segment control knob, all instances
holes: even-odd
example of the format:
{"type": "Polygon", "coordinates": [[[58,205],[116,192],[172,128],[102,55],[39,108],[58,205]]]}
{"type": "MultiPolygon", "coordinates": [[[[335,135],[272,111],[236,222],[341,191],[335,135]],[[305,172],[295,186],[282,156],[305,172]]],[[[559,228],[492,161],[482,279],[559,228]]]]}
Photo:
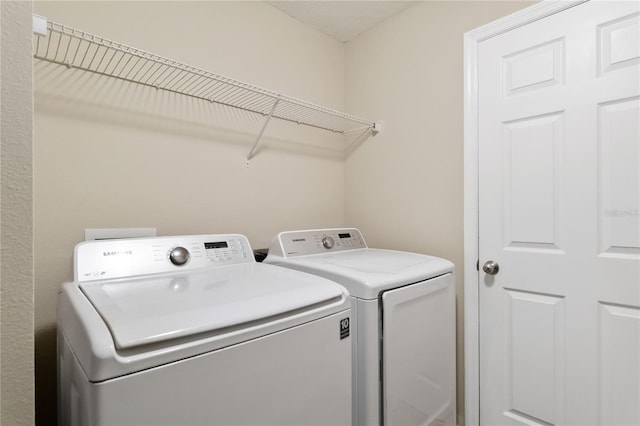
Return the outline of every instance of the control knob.
{"type": "Polygon", "coordinates": [[[169,260],[170,258],[171,263],[177,266],[181,266],[185,264],[189,261],[190,257],[189,251],[183,247],[179,246],[172,249],[169,255],[169,260]]]}
{"type": "Polygon", "coordinates": [[[322,239],[322,244],[324,248],[329,249],[333,248],[335,243],[333,238],[329,236],[324,236],[322,239]]]}

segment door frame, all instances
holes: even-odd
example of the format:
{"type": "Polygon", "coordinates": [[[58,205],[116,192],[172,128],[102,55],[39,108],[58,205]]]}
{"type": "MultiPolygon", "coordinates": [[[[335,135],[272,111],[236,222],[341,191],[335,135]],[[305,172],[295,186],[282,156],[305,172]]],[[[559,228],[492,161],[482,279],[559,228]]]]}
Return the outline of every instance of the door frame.
{"type": "Polygon", "coordinates": [[[478,148],[479,114],[479,60],[478,53],[480,43],[486,40],[583,3],[590,0],[545,0],[520,11],[468,32],[464,33],[464,321],[465,413],[465,426],[479,425],[480,413],[479,326],[479,291],[480,275],[477,268],[479,260],[479,186],[478,148]]]}

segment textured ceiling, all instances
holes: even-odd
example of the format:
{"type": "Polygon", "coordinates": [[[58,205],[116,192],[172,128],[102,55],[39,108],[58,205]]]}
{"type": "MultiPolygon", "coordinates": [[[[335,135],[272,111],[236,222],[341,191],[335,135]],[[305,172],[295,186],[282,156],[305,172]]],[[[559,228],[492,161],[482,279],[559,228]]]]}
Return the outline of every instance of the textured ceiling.
{"type": "Polygon", "coordinates": [[[373,27],[388,18],[419,2],[416,1],[398,1],[388,0],[386,1],[269,1],[268,3],[290,16],[340,41],[345,42],[359,34],[373,27]]]}

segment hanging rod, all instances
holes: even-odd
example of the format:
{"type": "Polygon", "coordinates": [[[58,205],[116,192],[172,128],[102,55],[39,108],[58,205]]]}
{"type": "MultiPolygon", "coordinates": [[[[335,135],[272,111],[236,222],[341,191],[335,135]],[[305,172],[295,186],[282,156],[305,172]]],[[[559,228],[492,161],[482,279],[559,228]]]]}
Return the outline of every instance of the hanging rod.
{"type": "Polygon", "coordinates": [[[34,14],[33,20],[36,37],[33,50],[34,58],[45,61],[162,90],[259,114],[266,118],[266,122],[247,159],[253,156],[261,135],[269,120],[273,118],[343,134],[359,131],[363,133],[377,134],[381,127],[378,123],[278,93],[153,54],[103,37],[50,21],[34,14]]]}

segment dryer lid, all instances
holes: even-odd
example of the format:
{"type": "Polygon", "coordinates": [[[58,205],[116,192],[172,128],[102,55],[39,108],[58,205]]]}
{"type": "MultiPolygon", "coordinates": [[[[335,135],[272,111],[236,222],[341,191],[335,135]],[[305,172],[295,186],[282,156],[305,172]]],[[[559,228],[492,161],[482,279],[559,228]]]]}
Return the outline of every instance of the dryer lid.
{"type": "Polygon", "coordinates": [[[337,284],[323,278],[264,264],[249,263],[218,268],[187,274],[172,274],[123,280],[96,281],[78,284],[81,290],[101,316],[111,333],[117,349],[126,349],[204,333],[218,333],[233,332],[240,328],[273,321],[301,310],[316,309],[345,297],[346,291],[337,284]]]}
{"type": "Polygon", "coordinates": [[[352,296],[365,299],[375,299],[383,291],[401,286],[415,283],[453,272],[454,266],[452,262],[442,258],[415,253],[382,249],[364,248],[360,249],[341,251],[333,253],[306,255],[288,258],[268,258],[264,261],[310,273],[330,279],[346,287],[352,296]]]}

